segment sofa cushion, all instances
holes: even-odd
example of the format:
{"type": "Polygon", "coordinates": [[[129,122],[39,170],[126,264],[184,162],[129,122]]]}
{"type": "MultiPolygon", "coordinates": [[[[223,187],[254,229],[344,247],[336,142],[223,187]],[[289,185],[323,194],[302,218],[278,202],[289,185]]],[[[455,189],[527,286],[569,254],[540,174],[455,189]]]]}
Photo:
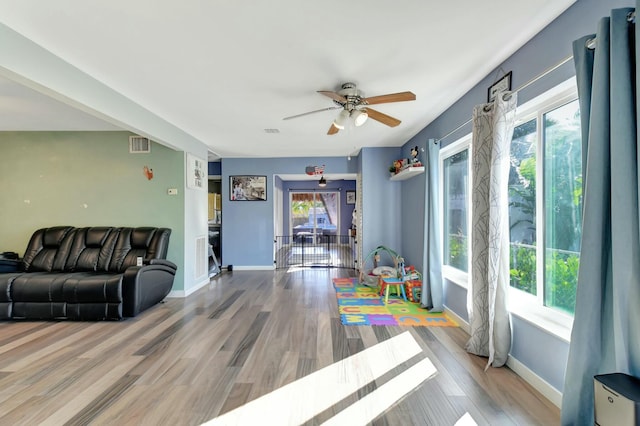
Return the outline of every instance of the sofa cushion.
{"type": "Polygon", "coordinates": [[[65,271],[106,271],[113,252],[114,245],[117,238],[117,230],[112,227],[92,227],[76,229],[65,267],[65,271]]]}
{"type": "Polygon", "coordinates": [[[142,257],[146,262],[150,259],[162,259],[166,258],[166,253],[171,230],[167,228],[138,227],[140,228],[120,228],[117,240],[114,247],[108,271],[116,273],[124,272],[129,266],[136,266],[138,257],[142,257]]]}
{"type": "Polygon", "coordinates": [[[28,272],[42,272],[61,271],[64,269],[74,229],[74,227],[64,226],[59,227],[43,228],[34,232],[29,242],[23,258],[24,270],[28,272]]]}
{"type": "Polygon", "coordinates": [[[55,272],[49,273],[25,273],[14,278],[10,287],[10,298],[15,302],[64,302],[63,293],[63,288],[65,281],[69,278],[71,274],[55,272]]]}
{"type": "Polygon", "coordinates": [[[101,302],[118,303],[122,302],[122,274],[96,274],[84,273],[73,273],[66,278],[63,285],[63,300],[68,303],[78,303],[101,302]]]}

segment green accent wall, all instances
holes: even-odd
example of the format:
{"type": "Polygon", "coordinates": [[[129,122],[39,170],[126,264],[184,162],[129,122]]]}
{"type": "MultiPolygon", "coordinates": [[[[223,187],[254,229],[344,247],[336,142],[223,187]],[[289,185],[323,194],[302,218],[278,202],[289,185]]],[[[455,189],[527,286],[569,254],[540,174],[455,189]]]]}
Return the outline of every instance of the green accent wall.
{"type": "MultiPolygon", "coordinates": [[[[88,226],[146,226],[167,227],[173,229],[167,257],[184,272],[184,153],[152,142],[150,154],[129,154],[129,132],[118,132],[0,132],[0,251],[16,251],[22,256],[31,235],[38,228],[62,225],[81,227],[88,226]],[[149,181],[143,171],[145,166],[153,170],[153,178],[149,181]],[[168,188],[178,188],[178,195],[167,195],[168,188]]],[[[177,273],[173,291],[184,290],[183,274],[177,273]]]]}

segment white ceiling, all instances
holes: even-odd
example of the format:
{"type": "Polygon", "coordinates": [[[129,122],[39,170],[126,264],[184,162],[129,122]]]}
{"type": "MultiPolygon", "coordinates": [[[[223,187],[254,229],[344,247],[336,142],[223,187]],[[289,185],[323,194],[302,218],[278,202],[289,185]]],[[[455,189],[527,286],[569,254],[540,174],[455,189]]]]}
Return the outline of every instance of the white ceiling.
{"type": "MultiPolygon", "coordinates": [[[[0,0],[0,22],[61,58],[205,144],[219,157],[348,156],[363,147],[402,146],[576,0],[508,0],[440,2],[419,0],[388,1],[362,0],[313,2],[296,0],[254,1],[226,0],[114,0],[99,2],[68,0],[44,2],[40,0],[0,0]],[[409,90],[416,94],[417,101],[377,105],[376,110],[403,120],[395,129],[370,120],[360,128],[348,128],[331,137],[326,134],[338,111],[325,111],[286,121],[282,118],[335,105],[317,90],[337,90],[343,82],[355,82],[366,97],[409,90]],[[278,129],[280,133],[266,133],[265,129],[278,129]]],[[[113,130],[115,126],[6,79],[0,79],[0,130],[113,130]]]]}

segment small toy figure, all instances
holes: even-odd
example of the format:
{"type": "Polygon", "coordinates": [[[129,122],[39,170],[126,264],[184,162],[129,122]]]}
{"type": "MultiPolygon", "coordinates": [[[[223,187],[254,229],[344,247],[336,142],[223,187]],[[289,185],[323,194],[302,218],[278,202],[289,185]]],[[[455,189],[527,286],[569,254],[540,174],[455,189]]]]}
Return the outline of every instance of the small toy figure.
{"type": "Polygon", "coordinates": [[[403,161],[401,160],[395,160],[394,162],[395,172],[396,174],[400,172],[402,170],[403,166],[403,161]]]}
{"type": "Polygon", "coordinates": [[[419,151],[418,146],[413,147],[410,152],[411,156],[410,162],[412,166],[417,166],[421,165],[421,164],[418,157],[419,151]]]}

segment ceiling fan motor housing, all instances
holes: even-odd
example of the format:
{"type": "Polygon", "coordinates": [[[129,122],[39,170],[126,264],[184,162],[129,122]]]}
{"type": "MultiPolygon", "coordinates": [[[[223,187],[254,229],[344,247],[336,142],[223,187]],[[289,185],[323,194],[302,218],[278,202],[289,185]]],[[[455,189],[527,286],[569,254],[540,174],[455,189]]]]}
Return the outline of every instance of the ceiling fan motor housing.
{"type": "Polygon", "coordinates": [[[357,89],[355,83],[348,82],[341,85],[342,89],[337,92],[344,97],[348,101],[344,103],[334,100],[334,103],[343,107],[349,112],[352,112],[355,108],[361,104],[364,97],[363,93],[357,89]]]}

